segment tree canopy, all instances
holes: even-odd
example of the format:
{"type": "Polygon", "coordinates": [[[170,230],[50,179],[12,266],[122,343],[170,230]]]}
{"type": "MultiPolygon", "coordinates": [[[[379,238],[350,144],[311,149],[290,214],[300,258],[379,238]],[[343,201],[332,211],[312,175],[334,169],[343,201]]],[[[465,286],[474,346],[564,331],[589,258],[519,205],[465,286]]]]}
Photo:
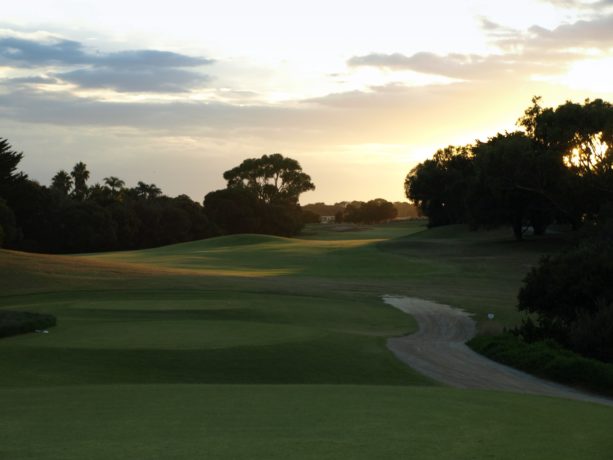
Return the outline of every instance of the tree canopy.
{"type": "Polygon", "coordinates": [[[252,158],[244,160],[241,164],[225,172],[223,176],[227,183],[227,188],[244,188],[255,194],[257,198],[268,203],[284,200],[296,204],[301,193],[315,189],[315,185],[311,181],[310,176],[302,171],[300,164],[295,160],[276,153],[269,155],[264,155],[259,158],[252,158]]]}
{"type": "Polygon", "coordinates": [[[136,187],[126,188],[124,181],[115,176],[106,177],[103,184],[87,185],[90,174],[86,164],[82,162],[75,164],[70,174],[61,169],[53,176],[50,187],[42,186],[16,170],[24,154],[15,152],[7,141],[1,141],[0,146],[0,165],[2,177],[0,184],[0,224],[3,241],[0,245],[22,250],[64,253],[143,248],[204,238],[215,234],[214,228],[205,214],[202,206],[183,194],[175,198],[166,197],[158,186],[139,181],[136,187]]]}
{"type": "Polygon", "coordinates": [[[309,175],[303,172],[298,161],[277,153],[257,158],[246,159],[239,165],[227,171],[222,175],[227,182],[227,188],[208,193],[204,200],[205,213],[222,234],[245,233],[257,233],[290,236],[297,234],[304,226],[306,215],[302,213],[298,202],[300,194],[315,188],[309,175]]]}
{"type": "Polygon", "coordinates": [[[556,108],[542,108],[538,96],[517,123],[525,132],[499,133],[484,142],[478,141],[471,145],[442,149],[410,171],[405,180],[406,195],[428,218],[431,226],[468,222],[473,228],[511,225],[516,238],[521,239],[526,229],[531,227],[535,234],[542,234],[551,222],[570,222],[576,229],[587,219],[594,218],[604,204],[613,201],[613,106],[599,99],[579,104],[568,102],[556,108]]]}

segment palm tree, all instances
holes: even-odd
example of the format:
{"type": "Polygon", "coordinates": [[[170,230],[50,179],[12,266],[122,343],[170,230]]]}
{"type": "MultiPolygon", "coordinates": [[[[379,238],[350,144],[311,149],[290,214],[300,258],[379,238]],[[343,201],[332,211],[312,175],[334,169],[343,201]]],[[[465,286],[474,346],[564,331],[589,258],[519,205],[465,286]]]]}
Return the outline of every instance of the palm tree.
{"type": "Polygon", "coordinates": [[[73,168],[71,175],[74,181],[74,185],[73,196],[78,200],[82,201],[86,198],[88,190],[87,181],[89,179],[90,173],[87,169],[87,166],[82,162],[78,162],[73,168]]]}
{"type": "Polygon", "coordinates": [[[158,197],[162,194],[162,190],[154,184],[147,184],[139,180],[135,189],[139,197],[147,199],[152,199],[158,197]]]}
{"type": "Polygon", "coordinates": [[[53,176],[52,181],[51,187],[56,190],[60,191],[64,195],[68,195],[73,185],[73,180],[70,174],[69,174],[64,170],[60,170],[53,176]]]}
{"type": "Polygon", "coordinates": [[[112,193],[115,194],[118,192],[122,190],[125,185],[124,181],[114,176],[112,176],[104,178],[104,182],[106,186],[110,188],[112,193]]]}

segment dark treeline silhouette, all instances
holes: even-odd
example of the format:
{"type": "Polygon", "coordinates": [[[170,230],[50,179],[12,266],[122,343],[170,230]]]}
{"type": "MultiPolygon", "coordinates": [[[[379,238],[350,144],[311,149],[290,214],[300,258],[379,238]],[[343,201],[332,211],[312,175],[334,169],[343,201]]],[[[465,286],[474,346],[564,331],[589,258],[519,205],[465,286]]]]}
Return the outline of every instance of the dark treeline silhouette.
{"type": "Polygon", "coordinates": [[[419,212],[415,205],[407,202],[391,202],[381,199],[376,199],[368,202],[356,201],[344,201],[329,205],[321,202],[304,205],[302,209],[304,213],[308,214],[307,222],[320,222],[320,217],[327,216],[334,217],[336,222],[353,222],[370,223],[383,222],[395,218],[400,218],[419,217],[419,212]],[[389,202],[396,211],[396,215],[392,217],[393,212],[388,204],[389,202]]]}
{"type": "Polygon", "coordinates": [[[534,97],[532,104],[517,122],[525,131],[499,133],[485,142],[478,141],[471,145],[457,147],[451,146],[437,151],[433,157],[416,166],[407,176],[405,182],[406,195],[428,217],[430,226],[436,226],[457,223],[468,223],[474,228],[491,228],[504,225],[512,226],[515,237],[520,240],[527,228],[532,228],[535,234],[543,234],[549,224],[556,222],[570,223],[575,229],[591,219],[597,219],[603,205],[613,200],[613,105],[599,99],[581,104],[568,102],[556,108],[542,108],[539,104],[540,98],[534,97]]]}
{"type": "Polygon", "coordinates": [[[338,223],[344,222],[355,223],[362,223],[369,224],[380,223],[389,221],[397,217],[398,211],[393,203],[379,198],[365,202],[356,201],[348,203],[344,209],[336,213],[335,220],[338,223]]]}
{"type": "Polygon", "coordinates": [[[126,187],[124,181],[114,176],[105,178],[103,184],[88,185],[90,173],[83,162],[76,163],[70,172],[62,170],[55,174],[49,187],[41,185],[17,169],[23,154],[14,150],[7,140],[0,138],[0,246],[29,251],[59,253],[71,253],[146,248],[199,239],[224,234],[248,232],[289,236],[298,233],[304,224],[298,201],[299,194],[315,187],[296,161],[278,154],[266,155],[259,159],[249,159],[223,175],[228,181],[228,188],[207,194],[204,206],[183,195],[172,198],[164,195],[156,185],[140,182],[134,187],[126,187]]]}

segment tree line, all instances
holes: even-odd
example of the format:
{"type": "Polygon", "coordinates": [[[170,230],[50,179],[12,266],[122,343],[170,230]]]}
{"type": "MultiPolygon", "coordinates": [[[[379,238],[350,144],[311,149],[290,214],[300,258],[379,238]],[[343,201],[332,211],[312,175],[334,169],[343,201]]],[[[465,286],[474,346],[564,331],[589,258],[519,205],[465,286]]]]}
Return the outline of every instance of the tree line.
{"type": "Polygon", "coordinates": [[[15,151],[8,140],[0,138],[0,246],[27,251],[58,253],[73,253],[146,248],[234,233],[262,233],[287,236],[296,235],[304,225],[304,217],[298,202],[299,195],[316,187],[297,161],[279,154],[265,155],[260,158],[247,159],[238,166],[224,173],[228,187],[207,194],[202,205],[186,195],[167,197],[157,185],[139,181],[135,187],[127,187],[124,181],[114,175],[104,178],[103,183],[89,184],[90,172],[83,162],[77,162],[70,171],[60,170],[53,177],[50,186],[43,186],[17,169],[24,153],[15,151]]]}
{"type": "Polygon", "coordinates": [[[428,217],[430,226],[458,223],[468,223],[474,228],[491,228],[504,225],[510,225],[516,238],[520,240],[528,228],[540,236],[552,222],[567,223],[578,229],[585,221],[597,219],[604,204],[613,201],[613,107],[602,99],[587,100],[582,104],[567,102],[555,108],[541,108],[539,97],[534,97],[532,104],[518,121],[522,131],[499,133],[485,141],[463,146],[451,146],[438,150],[433,157],[419,164],[408,173],[405,182],[406,195],[428,217]]]}
{"type": "Polygon", "coordinates": [[[335,222],[368,223],[379,223],[388,221],[397,218],[414,218],[419,216],[419,212],[415,206],[407,202],[391,202],[378,198],[367,202],[359,201],[345,201],[339,202],[329,205],[321,202],[304,205],[302,208],[304,213],[308,213],[308,222],[318,223],[321,216],[329,216],[334,217],[335,222]]]}

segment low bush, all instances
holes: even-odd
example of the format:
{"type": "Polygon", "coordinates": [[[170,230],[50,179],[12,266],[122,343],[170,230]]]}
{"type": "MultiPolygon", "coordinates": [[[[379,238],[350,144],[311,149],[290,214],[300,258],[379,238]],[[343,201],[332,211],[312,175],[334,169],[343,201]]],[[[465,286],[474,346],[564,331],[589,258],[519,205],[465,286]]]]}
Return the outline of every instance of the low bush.
{"type": "Polygon", "coordinates": [[[474,350],[494,360],[528,372],[532,374],[558,382],[612,396],[613,392],[613,365],[589,358],[584,357],[562,347],[552,340],[547,340],[528,343],[521,338],[509,333],[498,336],[478,336],[469,341],[468,345],[474,350]]]}
{"type": "Polygon", "coordinates": [[[0,338],[46,329],[55,326],[57,322],[55,317],[51,315],[37,313],[0,310],[0,338]]]}

